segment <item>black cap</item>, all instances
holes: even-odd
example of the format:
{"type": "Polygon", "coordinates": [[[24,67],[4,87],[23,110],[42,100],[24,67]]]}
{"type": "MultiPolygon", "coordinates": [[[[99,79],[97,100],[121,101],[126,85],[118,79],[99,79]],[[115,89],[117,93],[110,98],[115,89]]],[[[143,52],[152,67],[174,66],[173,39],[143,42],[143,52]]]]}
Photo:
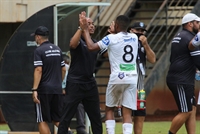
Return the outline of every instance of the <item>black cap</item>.
{"type": "Polygon", "coordinates": [[[136,22],[129,28],[138,29],[144,29],[142,30],[147,31],[146,28],[145,24],[142,22],[136,22]]]}
{"type": "Polygon", "coordinates": [[[49,35],[49,31],[48,28],[47,28],[44,26],[39,26],[34,33],[31,34],[31,36],[39,35],[42,36],[48,36],[49,35]]]}

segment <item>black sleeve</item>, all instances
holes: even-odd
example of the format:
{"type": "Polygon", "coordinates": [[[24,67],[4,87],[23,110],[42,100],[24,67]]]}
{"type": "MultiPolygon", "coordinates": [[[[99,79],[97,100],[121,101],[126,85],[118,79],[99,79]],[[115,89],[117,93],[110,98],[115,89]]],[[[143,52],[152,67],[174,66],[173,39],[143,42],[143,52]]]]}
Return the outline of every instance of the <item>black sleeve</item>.
{"type": "Polygon", "coordinates": [[[200,47],[199,47],[194,50],[190,52],[190,54],[192,58],[193,62],[198,69],[199,71],[200,69],[200,47]]]}

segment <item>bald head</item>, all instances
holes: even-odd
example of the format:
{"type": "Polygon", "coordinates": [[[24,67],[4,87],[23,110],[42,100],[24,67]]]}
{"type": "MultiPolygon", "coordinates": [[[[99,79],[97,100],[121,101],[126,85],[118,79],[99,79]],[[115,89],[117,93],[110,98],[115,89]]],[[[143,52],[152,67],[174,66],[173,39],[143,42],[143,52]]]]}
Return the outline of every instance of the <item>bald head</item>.
{"type": "Polygon", "coordinates": [[[86,20],[87,18],[89,32],[90,34],[94,34],[95,30],[95,26],[93,20],[92,19],[87,17],[86,20]]]}

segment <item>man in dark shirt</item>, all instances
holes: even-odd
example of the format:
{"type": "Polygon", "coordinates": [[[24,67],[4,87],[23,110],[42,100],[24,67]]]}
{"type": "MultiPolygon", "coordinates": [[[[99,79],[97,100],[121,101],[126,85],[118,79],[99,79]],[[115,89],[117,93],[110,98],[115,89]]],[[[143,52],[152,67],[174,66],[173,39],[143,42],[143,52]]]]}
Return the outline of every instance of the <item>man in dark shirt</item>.
{"type": "Polygon", "coordinates": [[[59,47],[53,44],[48,41],[49,30],[45,27],[41,26],[36,29],[35,33],[32,34],[35,38],[36,43],[40,46],[36,48],[34,52],[34,79],[32,91],[33,91],[32,97],[35,104],[36,113],[39,130],[40,134],[51,134],[50,130],[48,126],[48,122],[53,122],[58,127],[61,116],[62,102],[61,103],[62,97],[62,79],[64,78],[66,70],[64,61],[63,60],[62,56],[62,52],[59,47]]]}
{"type": "MultiPolygon", "coordinates": [[[[88,50],[86,43],[83,37],[81,37],[82,33],[82,28],[81,30],[80,26],[72,38],[70,42],[70,46],[71,62],[70,67],[68,72],[66,90],[65,104],[61,121],[58,128],[58,134],[67,134],[68,130],[67,128],[69,127],[71,120],[76,112],[78,106],[81,101],[83,105],[85,110],[89,117],[91,124],[93,134],[102,134],[102,125],[100,111],[99,98],[98,91],[95,79],[93,75],[95,67],[95,63],[97,58],[98,51],[94,51],[92,52],[88,50]]],[[[93,34],[95,29],[94,23],[93,23],[92,19],[88,18],[87,20],[89,29],[90,29],[90,34],[93,34]]]]}
{"type": "MultiPolygon", "coordinates": [[[[144,85],[145,71],[146,65],[146,60],[151,63],[155,63],[156,59],[155,53],[153,51],[149,45],[147,41],[147,39],[144,34],[147,31],[146,28],[145,24],[142,22],[135,22],[130,28],[130,33],[135,33],[138,37],[139,41],[138,42],[138,53],[137,64],[138,80],[137,87],[138,91],[142,90],[146,90],[144,89],[144,85]]],[[[145,119],[146,113],[146,108],[144,109],[134,110],[133,113],[134,119],[133,117],[134,125],[134,134],[142,134],[143,124],[145,119]]]]}
{"type": "Polygon", "coordinates": [[[189,13],[184,16],[182,20],[182,24],[183,30],[178,33],[174,38],[172,41],[171,51],[170,64],[171,62],[167,76],[167,84],[173,95],[175,99],[176,103],[178,107],[179,113],[173,118],[169,132],[169,134],[175,134],[181,127],[184,123],[188,134],[195,134],[195,129],[196,123],[195,125],[196,117],[196,102],[194,92],[194,83],[196,68],[200,69],[200,49],[198,46],[192,50],[189,46],[190,42],[194,37],[197,32],[198,34],[199,28],[199,24],[200,18],[194,14],[193,13],[189,13]]]}

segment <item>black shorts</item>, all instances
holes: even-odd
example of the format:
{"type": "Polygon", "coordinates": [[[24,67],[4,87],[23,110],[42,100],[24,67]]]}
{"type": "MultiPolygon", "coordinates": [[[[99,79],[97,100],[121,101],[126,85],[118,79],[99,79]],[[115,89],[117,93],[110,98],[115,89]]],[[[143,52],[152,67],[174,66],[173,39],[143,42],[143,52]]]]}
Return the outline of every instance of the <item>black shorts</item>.
{"type": "Polygon", "coordinates": [[[132,112],[132,116],[146,116],[146,109],[142,110],[133,110],[132,112]]]}
{"type": "Polygon", "coordinates": [[[50,122],[54,121],[55,122],[59,122],[61,117],[61,114],[63,106],[63,95],[61,94],[39,94],[38,97],[39,101],[40,99],[40,104],[36,104],[35,107],[36,112],[37,122],[50,122]]]}
{"type": "Polygon", "coordinates": [[[168,86],[172,93],[174,97],[179,110],[179,112],[187,112],[192,111],[192,106],[196,106],[196,102],[194,92],[194,85],[177,84],[167,83],[168,86]]]}

